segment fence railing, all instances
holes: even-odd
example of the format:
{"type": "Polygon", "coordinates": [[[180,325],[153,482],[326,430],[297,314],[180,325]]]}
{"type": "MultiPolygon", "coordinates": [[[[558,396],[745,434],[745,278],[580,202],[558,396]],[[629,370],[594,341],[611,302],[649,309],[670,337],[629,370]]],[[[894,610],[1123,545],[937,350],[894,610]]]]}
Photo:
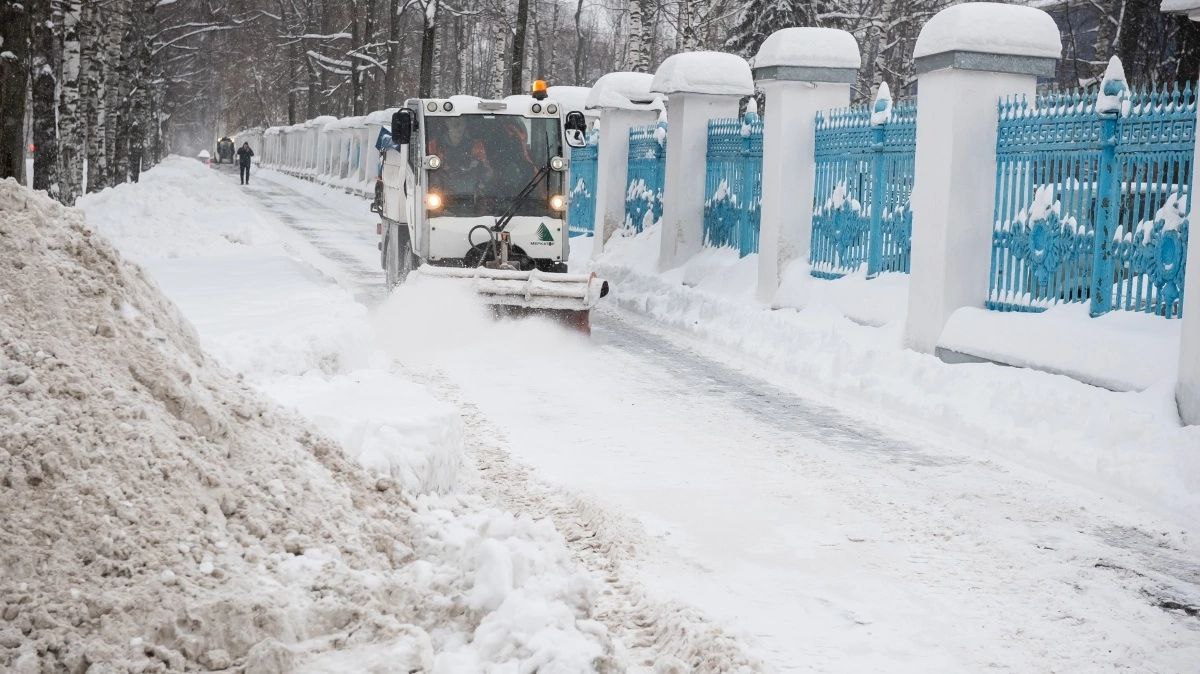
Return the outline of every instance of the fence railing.
{"type": "Polygon", "coordinates": [[[712,246],[728,246],[736,248],[742,256],[758,252],[761,202],[762,198],[762,158],[763,126],[756,113],[748,111],[742,118],[715,119],[708,122],[704,216],[704,234],[706,244],[712,246]]]}
{"type": "Polygon", "coordinates": [[[592,131],[589,135],[588,144],[581,148],[573,148],[571,152],[568,181],[569,189],[568,231],[570,236],[593,235],[596,204],[597,164],[598,156],[598,132],[592,131]]]}
{"type": "Polygon", "coordinates": [[[810,253],[811,275],[821,278],[837,278],[864,269],[869,279],[883,272],[908,272],[910,268],[912,217],[909,201],[914,178],[916,104],[912,103],[891,104],[886,88],[882,88],[873,106],[858,106],[817,114],[815,133],[815,173],[813,223],[810,253]]]}
{"type": "MultiPolygon", "coordinates": [[[[997,180],[988,308],[1005,311],[1041,311],[1056,303],[1087,302],[1094,317],[1117,308],[1174,317],[1181,315],[1196,112],[1195,94],[1189,85],[1182,89],[1106,93],[1099,106],[1096,92],[1053,92],[1037,97],[1031,105],[1026,99],[1011,99],[1000,102],[997,147],[997,180]]],[[[1104,86],[1124,87],[1122,82],[1105,81],[1104,86]]]]}
{"type": "Polygon", "coordinates": [[[664,121],[657,124],[631,128],[628,141],[629,145],[625,224],[626,228],[639,232],[662,218],[663,192],[665,188],[665,171],[667,126],[664,121]]]}

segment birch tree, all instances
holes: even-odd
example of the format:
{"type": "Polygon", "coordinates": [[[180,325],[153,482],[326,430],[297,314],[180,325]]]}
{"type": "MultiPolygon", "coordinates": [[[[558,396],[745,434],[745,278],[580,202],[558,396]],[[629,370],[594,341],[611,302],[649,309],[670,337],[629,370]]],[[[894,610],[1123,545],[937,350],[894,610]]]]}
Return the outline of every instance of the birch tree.
{"type": "Polygon", "coordinates": [[[29,16],[26,4],[13,0],[0,0],[0,178],[11,177],[23,182],[25,174],[24,147],[24,111],[29,75],[28,69],[29,45],[29,16]]]}

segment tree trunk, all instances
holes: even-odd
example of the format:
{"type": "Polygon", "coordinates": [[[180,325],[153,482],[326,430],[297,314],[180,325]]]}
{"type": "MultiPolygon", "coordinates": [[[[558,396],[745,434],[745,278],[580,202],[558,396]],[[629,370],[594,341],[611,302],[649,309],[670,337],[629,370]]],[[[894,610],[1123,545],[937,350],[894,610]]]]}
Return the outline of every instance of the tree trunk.
{"type": "Polygon", "coordinates": [[[582,29],[582,16],[584,0],[577,0],[576,9],[574,15],[574,23],[576,38],[576,44],[574,62],[574,84],[577,86],[586,86],[584,79],[585,74],[583,61],[585,44],[582,29]]]}
{"type": "Polygon", "coordinates": [[[23,184],[25,175],[24,134],[25,105],[28,82],[29,30],[30,20],[26,4],[13,0],[0,0],[0,36],[3,40],[0,55],[0,178],[13,177],[23,184]]]}
{"type": "Polygon", "coordinates": [[[400,78],[406,42],[402,40],[405,16],[402,10],[401,0],[390,0],[387,68],[384,81],[383,107],[388,107],[392,105],[399,105],[403,102],[400,90],[400,78]]]}
{"type": "Polygon", "coordinates": [[[349,76],[351,87],[351,115],[356,116],[362,116],[364,104],[362,75],[361,66],[362,61],[359,52],[363,45],[359,25],[360,3],[355,0],[351,0],[350,5],[351,19],[350,23],[351,31],[351,54],[349,60],[349,76]]]}
{"type": "Polygon", "coordinates": [[[79,28],[80,14],[80,0],[65,0],[63,18],[63,74],[60,85],[59,108],[59,170],[60,200],[67,205],[72,205],[81,193],[83,167],[82,162],[85,140],[80,113],[80,75],[81,61],[79,28]]]}
{"type": "Polygon", "coordinates": [[[527,28],[529,12],[529,0],[518,0],[513,46],[512,57],[510,64],[510,82],[509,92],[514,95],[523,93],[525,88],[523,73],[525,62],[527,28]]]}
{"type": "Polygon", "coordinates": [[[629,0],[628,28],[629,42],[626,66],[627,70],[635,72],[645,72],[646,68],[643,64],[645,47],[643,40],[644,26],[643,28],[644,18],[642,9],[642,0],[629,0]]]}
{"type": "Polygon", "coordinates": [[[128,21],[129,11],[129,2],[118,4],[126,20],[116,21],[110,20],[111,33],[109,62],[112,67],[110,81],[106,89],[107,118],[108,122],[106,130],[110,140],[108,156],[108,185],[115,185],[123,183],[127,180],[128,168],[128,132],[130,121],[130,73],[131,65],[129,56],[131,49],[128,21]]]}
{"type": "MultiPolygon", "coordinates": [[[[311,39],[305,39],[301,43],[305,50],[304,59],[307,71],[306,118],[311,119],[318,115],[317,99],[320,83],[316,65],[311,57],[306,54],[315,47],[311,39]]],[[[309,0],[306,4],[305,30],[307,34],[314,34],[317,30],[318,26],[316,14],[316,4],[313,0],[309,0]]]]}
{"type": "Polygon", "coordinates": [[[87,2],[82,4],[82,19],[80,23],[81,53],[80,98],[83,103],[83,128],[81,132],[82,145],[86,159],[86,191],[90,193],[103,189],[105,182],[105,136],[103,132],[104,112],[102,101],[104,94],[104,33],[95,3],[87,2]]]}
{"type": "Polygon", "coordinates": [[[420,71],[418,89],[418,97],[425,98],[432,96],[433,86],[433,62],[435,55],[435,46],[437,22],[438,0],[426,0],[421,49],[420,71]]]}
{"type": "Polygon", "coordinates": [[[503,0],[495,2],[496,16],[493,22],[493,54],[491,88],[489,95],[495,98],[502,98],[505,94],[505,81],[507,73],[505,54],[507,50],[507,42],[506,17],[503,0]]]}
{"type": "Polygon", "coordinates": [[[32,187],[36,190],[44,190],[57,199],[59,194],[58,176],[58,135],[56,113],[57,85],[54,66],[61,61],[56,44],[56,14],[51,0],[37,0],[33,5],[32,38],[32,79],[31,86],[32,141],[35,148],[32,187]]]}

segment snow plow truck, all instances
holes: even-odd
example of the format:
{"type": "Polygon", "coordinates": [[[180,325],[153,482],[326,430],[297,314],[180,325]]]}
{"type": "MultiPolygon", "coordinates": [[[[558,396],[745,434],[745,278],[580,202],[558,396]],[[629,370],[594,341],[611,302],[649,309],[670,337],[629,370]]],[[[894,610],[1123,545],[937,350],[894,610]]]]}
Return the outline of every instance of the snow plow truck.
{"type": "Polygon", "coordinates": [[[391,119],[391,148],[385,150],[380,185],[373,209],[380,215],[381,261],[389,288],[404,282],[412,274],[470,284],[498,316],[548,315],[588,333],[590,309],[608,292],[607,283],[591,274],[572,274],[566,271],[570,250],[566,218],[568,204],[566,147],[583,147],[587,125],[581,112],[567,112],[546,96],[544,82],[535,83],[533,94],[489,100],[468,96],[408,99],[391,119]]]}
{"type": "Polygon", "coordinates": [[[217,164],[227,163],[233,164],[235,156],[235,143],[230,137],[222,137],[217,144],[217,164]]]}

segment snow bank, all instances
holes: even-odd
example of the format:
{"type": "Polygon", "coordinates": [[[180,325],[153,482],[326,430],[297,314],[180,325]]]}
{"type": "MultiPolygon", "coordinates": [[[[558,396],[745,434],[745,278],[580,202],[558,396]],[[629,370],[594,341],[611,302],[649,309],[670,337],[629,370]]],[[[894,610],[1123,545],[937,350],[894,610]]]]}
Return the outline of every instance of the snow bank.
{"type": "MultiPolygon", "coordinates": [[[[10,180],[0,183],[0,255],[10,262],[0,269],[0,373],[0,468],[0,520],[5,531],[0,592],[8,649],[0,651],[0,666],[81,671],[91,664],[117,672],[148,667],[221,669],[260,658],[286,663],[304,640],[359,631],[364,642],[390,637],[397,613],[348,584],[323,588],[290,584],[280,569],[310,548],[322,548],[333,561],[324,567],[330,574],[387,574],[401,560],[408,509],[394,492],[348,462],[332,444],[312,434],[304,423],[279,411],[206,358],[191,329],[145,277],[83,223],[82,215],[24,190],[10,180]]],[[[431,593],[396,579],[397,592],[418,601],[431,593]]]]}
{"type": "Polygon", "coordinates": [[[365,369],[329,376],[317,372],[278,378],[263,385],[264,389],[279,402],[298,411],[328,436],[337,441],[358,463],[372,472],[390,477],[407,493],[448,492],[455,486],[462,461],[463,435],[457,412],[448,406],[432,399],[423,387],[385,372],[365,369]]]}
{"type": "MultiPolygon", "coordinates": [[[[0,633],[13,648],[0,649],[0,669],[14,668],[209,669],[237,668],[255,672],[416,670],[434,672],[514,671],[523,663],[538,662],[545,671],[580,672],[622,666],[605,629],[592,622],[593,582],[575,567],[553,527],[486,508],[478,497],[446,488],[458,468],[443,462],[453,455],[404,445],[416,439],[461,449],[460,429],[425,390],[388,371],[357,372],[340,363],[281,374],[251,369],[247,378],[312,415],[323,431],[349,443],[344,450],[297,416],[281,411],[201,351],[194,332],[146,278],[82,223],[81,214],[6,183],[0,183],[0,253],[9,263],[0,273],[0,491],[0,521],[6,544],[0,551],[0,633]],[[421,495],[406,488],[418,484],[448,493],[421,495]],[[511,589],[502,574],[506,558],[513,568],[511,589]]],[[[200,290],[183,298],[217,346],[224,343],[219,309],[250,316],[249,303],[288,304],[293,291],[329,280],[295,259],[256,279],[237,275],[208,209],[200,208],[190,222],[215,240],[201,241],[196,257],[144,259],[149,268],[181,270],[171,282],[200,290]],[[229,275],[241,280],[202,300],[207,281],[229,275]]],[[[196,171],[175,158],[154,169],[133,190],[108,190],[86,206],[109,223],[134,201],[150,202],[170,182],[191,179],[198,200],[235,190],[213,170],[196,171]]],[[[120,229],[123,243],[142,251],[162,250],[153,208],[120,229]]],[[[242,267],[288,257],[286,236],[257,245],[239,244],[242,267]]],[[[239,213],[253,218],[251,202],[244,198],[239,213]]]]}
{"type": "Polygon", "coordinates": [[[752,62],[753,67],[794,66],[841,68],[859,68],[861,64],[859,47],[855,38],[848,32],[839,29],[810,27],[793,27],[775,31],[764,40],[752,62]]]}
{"type": "Polygon", "coordinates": [[[976,2],[956,5],[943,9],[924,25],[915,44],[913,56],[917,58],[950,51],[962,51],[1036,57],[1060,58],[1062,49],[1060,32],[1052,17],[1042,10],[1027,6],[986,2],[976,2]]]}
{"type": "Polygon", "coordinates": [[[623,72],[613,72],[601,76],[590,89],[586,102],[586,108],[611,108],[631,110],[641,110],[652,109],[653,104],[661,100],[661,94],[651,92],[654,76],[645,73],[623,72]]]}
{"type": "Polygon", "coordinates": [[[748,96],[754,94],[754,84],[749,65],[744,59],[737,55],[718,52],[703,51],[676,54],[669,57],[659,66],[653,77],[651,91],[664,94],[679,93],[748,96]]]}
{"type": "MultiPolygon", "coordinates": [[[[732,256],[725,256],[723,265],[712,265],[722,254],[705,250],[693,266],[658,274],[651,253],[659,248],[657,226],[634,237],[616,237],[592,266],[612,284],[611,301],[736,352],[739,365],[759,369],[766,378],[874,415],[893,414],[958,437],[988,453],[1027,464],[1103,492],[1118,494],[1193,524],[1200,519],[1200,427],[1181,427],[1171,394],[1171,381],[1159,379],[1143,393],[1115,393],[1048,373],[990,365],[951,365],[901,347],[901,321],[884,322],[883,327],[868,327],[851,320],[834,302],[815,302],[801,293],[804,309],[771,309],[751,300],[750,280],[731,281],[732,256]]],[[[1088,337],[1061,334],[1062,353],[1090,342],[1088,337]]],[[[1142,350],[1170,348],[1157,342],[1141,341],[1142,350]]],[[[1007,322],[996,340],[1022,328],[1007,322]]],[[[792,266],[787,277],[803,274],[802,267],[792,266]]],[[[880,279],[858,283],[874,286],[880,279]]],[[[823,284],[805,279],[792,282],[823,284]]]]}
{"type": "Polygon", "coordinates": [[[1059,373],[1106,388],[1119,391],[1142,391],[1174,380],[1178,363],[1180,322],[1137,312],[1115,311],[1097,318],[1090,318],[1087,303],[1057,305],[1042,313],[998,312],[963,307],[952,314],[939,341],[939,347],[987,359],[1059,373]]]}

